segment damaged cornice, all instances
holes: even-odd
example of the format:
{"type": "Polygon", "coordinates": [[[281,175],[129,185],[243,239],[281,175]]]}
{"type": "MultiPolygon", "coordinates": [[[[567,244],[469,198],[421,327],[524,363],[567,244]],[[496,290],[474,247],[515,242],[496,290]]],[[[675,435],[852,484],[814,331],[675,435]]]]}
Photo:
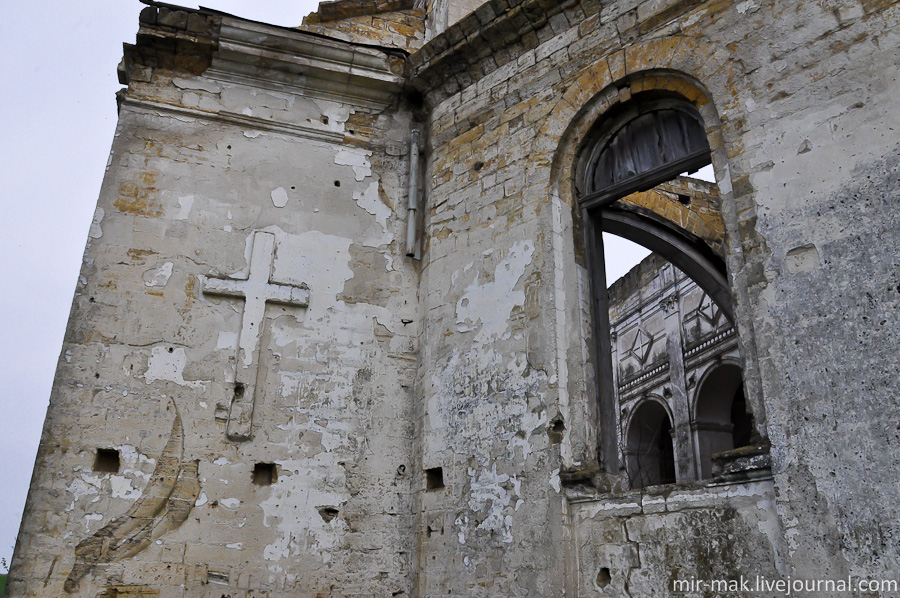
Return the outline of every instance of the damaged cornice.
{"type": "Polygon", "coordinates": [[[211,76],[218,79],[252,80],[258,84],[285,86],[299,89],[304,94],[378,106],[390,103],[403,86],[403,53],[333,39],[301,30],[264,24],[205,9],[188,9],[144,0],[149,6],[142,11],[136,45],[125,45],[125,57],[119,69],[121,83],[128,84],[134,80],[148,80],[147,69],[159,69],[211,76]]]}

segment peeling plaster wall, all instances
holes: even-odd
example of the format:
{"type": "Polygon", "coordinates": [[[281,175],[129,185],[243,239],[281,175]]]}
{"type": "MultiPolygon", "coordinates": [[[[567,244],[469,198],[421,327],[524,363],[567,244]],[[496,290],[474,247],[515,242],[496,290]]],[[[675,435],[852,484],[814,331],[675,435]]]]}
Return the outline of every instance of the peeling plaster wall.
{"type": "MultiPolygon", "coordinates": [[[[76,561],[92,564],[70,595],[95,597],[102,588],[143,588],[162,597],[245,596],[406,595],[412,583],[412,404],[417,328],[415,264],[404,255],[410,113],[398,105],[375,107],[232,81],[220,75],[194,76],[157,69],[149,81],[133,81],[126,93],[72,311],[10,581],[11,595],[59,597],[76,561]],[[167,441],[176,408],[184,423],[183,461],[196,464],[198,488],[185,521],[126,559],[87,554],[82,542],[138,506],[152,476],[178,484],[171,473],[154,469],[167,441]],[[213,278],[247,279],[254,240],[265,232],[274,238],[270,281],[309,287],[309,307],[267,304],[255,348],[242,321],[246,300],[204,293],[204,282],[213,278]],[[237,366],[256,348],[258,366],[251,440],[238,443],[225,438],[237,366]],[[97,448],[116,448],[122,456],[118,474],[91,471],[97,448]],[[251,482],[255,463],[275,463],[277,482],[265,487],[251,482]]],[[[113,529],[112,546],[125,536],[113,529]]]]}
{"type": "Polygon", "coordinates": [[[428,244],[423,260],[421,297],[425,316],[420,371],[423,468],[442,467],[445,489],[425,492],[421,497],[419,595],[495,596],[528,592],[549,596],[563,587],[564,555],[557,549],[563,541],[563,501],[559,491],[559,447],[547,433],[553,419],[559,417],[557,356],[551,323],[546,320],[554,261],[548,246],[549,229],[543,229],[540,201],[521,200],[522,180],[497,178],[497,161],[510,162],[527,151],[524,139],[498,122],[480,125],[456,138],[442,133],[436,120],[444,109],[439,105],[432,115],[433,148],[429,176],[431,188],[426,229],[428,244]],[[472,168],[479,161],[484,169],[472,168]]]}

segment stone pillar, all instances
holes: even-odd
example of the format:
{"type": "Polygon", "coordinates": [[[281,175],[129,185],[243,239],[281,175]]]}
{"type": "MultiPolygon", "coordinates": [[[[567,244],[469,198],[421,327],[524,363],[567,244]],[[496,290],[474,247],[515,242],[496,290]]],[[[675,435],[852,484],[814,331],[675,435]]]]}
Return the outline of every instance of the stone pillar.
{"type": "Polygon", "coordinates": [[[609,336],[610,336],[612,375],[612,385],[615,399],[614,404],[616,439],[616,443],[619,448],[618,458],[620,471],[624,474],[626,467],[626,458],[625,447],[626,439],[622,421],[622,410],[619,398],[619,382],[620,356],[618,335],[618,331],[611,322],[609,336]]]}
{"type": "Polygon", "coordinates": [[[666,397],[669,402],[673,416],[673,437],[676,468],[676,478],[679,483],[697,479],[697,473],[690,422],[690,403],[688,395],[685,373],[679,294],[675,291],[661,299],[660,305],[665,314],[665,326],[670,368],[670,383],[669,390],[671,395],[666,397]]]}

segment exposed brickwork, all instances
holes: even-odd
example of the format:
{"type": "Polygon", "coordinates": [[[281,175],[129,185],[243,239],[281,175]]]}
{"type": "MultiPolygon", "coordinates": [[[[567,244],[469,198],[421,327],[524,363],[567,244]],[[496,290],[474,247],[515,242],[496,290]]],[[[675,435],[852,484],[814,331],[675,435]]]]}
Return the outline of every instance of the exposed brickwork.
{"type": "Polygon", "coordinates": [[[647,210],[661,217],[702,240],[715,253],[724,260],[726,255],[724,223],[721,212],[721,204],[716,186],[699,180],[684,177],[659,186],[649,191],[632,194],[621,199],[620,203],[647,210]]]}
{"type": "Polygon", "coordinates": [[[318,23],[343,20],[356,17],[380,15],[386,13],[400,12],[415,9],[415,0],[336,0],[320,2],[317,11],[304,18],[304,25],[318,23]]]}
{"type": "Polygon", "coordinates": [[[218,47],[218,30],[222,18],[197,11],[179,11],[164,7],[148,6],[141,11],[140,24],[136,44],[125,44],[125,53],[123,63],[124,70],[119,70],[120,83],[128,84],[131,79],[149,81],[153,69],[199,74],[210,66],[212,54],[218,47]],[[140,69],[134,69],[135,64],[141,65],[140,69]]]}
{"type": "MultiPolygon", "coordinates": [[[[314,13],[305,18],[301,29],[356,43],[363,43],[393,47],[411,52],[421,47],[424,42],[425,32],[425,9],[409,7],[402,10],[396,9],[370,13],[354,10],[346,10],[333,15],[329,13],[329,19],[314,13]]],[[[400,5],[405,3],[396,2],[392,4],[400,5]]]]}

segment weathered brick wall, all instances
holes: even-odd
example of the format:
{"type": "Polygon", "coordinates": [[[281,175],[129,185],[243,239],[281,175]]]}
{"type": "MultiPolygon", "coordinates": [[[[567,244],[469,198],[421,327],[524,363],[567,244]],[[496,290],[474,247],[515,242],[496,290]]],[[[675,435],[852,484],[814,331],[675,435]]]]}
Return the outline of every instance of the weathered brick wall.
{"type": "MultiPolygon", "coordinates": [[[[848,1],[831,3],[631,2],[566,2],[561,12],[538,2],[512,2],[509,20],[477,18],[500,8],[499,0],[485,4],[412,57],[414,77],[432,107],[428,239],[422,278],[425,341],[421,363],[423,452],[426,467],[442,466],[449,485],[442,495],[425,496],[422,527],[444,531],[423,541],[421,595],[489,595],[527,586],[541,596],[559,592],[567,557],[561,548],[569,531],[559,473],[591,467],[596,439],[587,343],[587,288],[572,217],[571,172],[580,139],[610,105],[650,88],[675,92],[699,106],[707,125],[723,205],[724,243],[735,299],[750,403],[773,443],[776,505],[765,501],[739,508],[741,518],[767,517],[776,509],[787,544],[772,533],[756,558],[786,575],[835,578],[848,573],[885,577],[900,566],[893,512],[897,499],[898,438],[884,415],[897,410],[896,325],[891,316],[900,301],[894,257],[900,249],[894,220],[897,111],[890,108],[897,93],[897,4],[848,1]]],[[[611,574],[633,578],[661,565],[648,558],[611,574]]],[[[732,554],[723,554],[714,571],[736,574],[748,569],[732,554]]],[[[672,546],[718,524],[708,522],[664,538],[672,546]]],[[[681,564],[703,571],[699,560],[681,564]]],[[[704,550],[714,553],[713,534],[704,550]]]]}
{"type": "Polygon", "coordinates": [[[305,17],[301,29],[356,43],[373,44],[392,47],[408,51],[416,50],[423,45],[425,36],[426,9],[414,7],[412,1],[386,3],[381,7],[374,6],[369,8],[356,0],[345,0],[325,5],[329,9],[313,13],[305,17]]]}

